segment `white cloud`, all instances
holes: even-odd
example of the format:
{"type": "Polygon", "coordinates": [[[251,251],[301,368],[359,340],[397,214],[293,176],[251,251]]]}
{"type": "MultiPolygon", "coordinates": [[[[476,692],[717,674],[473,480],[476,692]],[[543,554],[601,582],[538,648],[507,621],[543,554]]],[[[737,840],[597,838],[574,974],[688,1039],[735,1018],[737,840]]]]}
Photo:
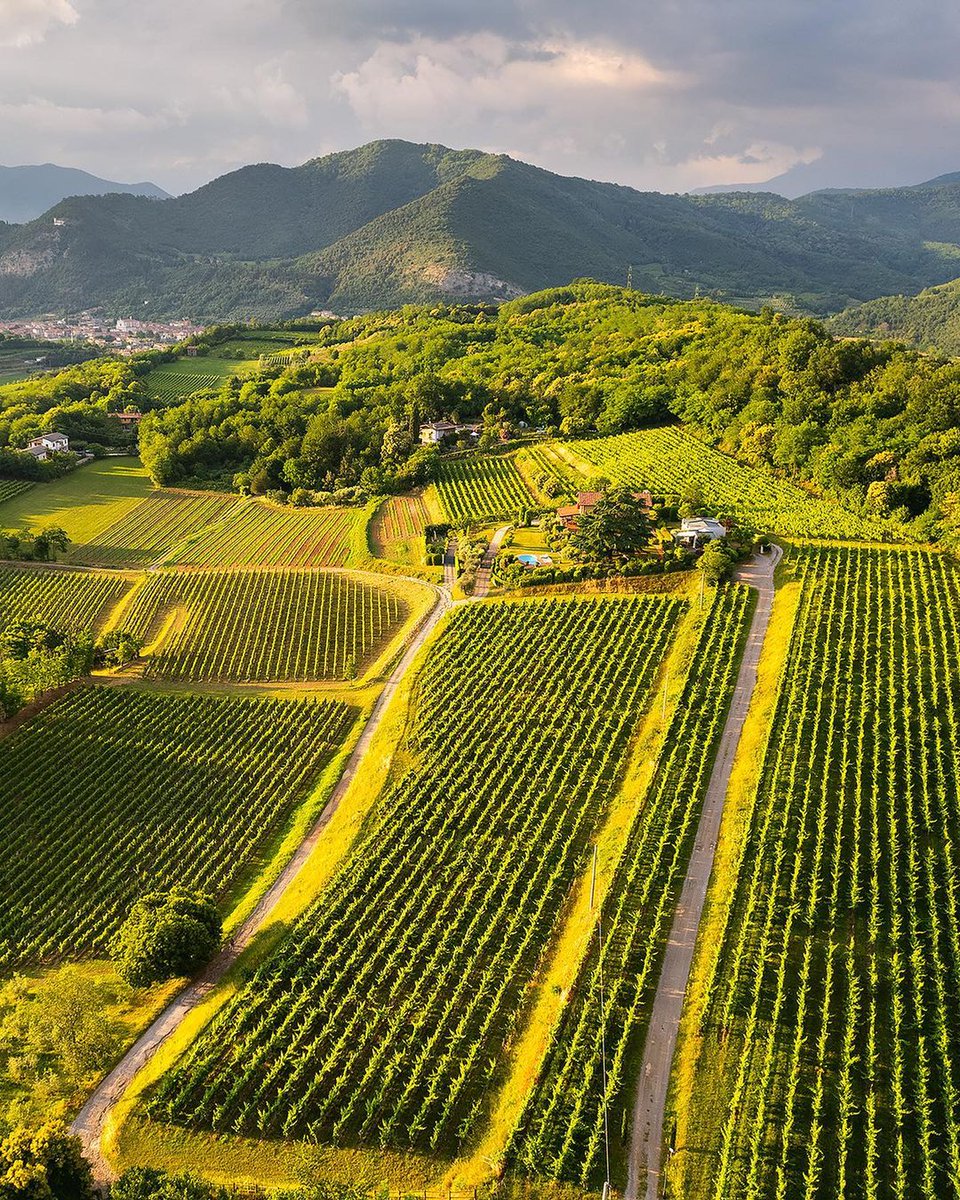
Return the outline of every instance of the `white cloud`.
{"type": "Polygon", "coordinates": [[[79,13],[68,0],[0,0],[0,46],[23,47],[42,41],[52,27],[74,25],[79,19],[79,13]]]}

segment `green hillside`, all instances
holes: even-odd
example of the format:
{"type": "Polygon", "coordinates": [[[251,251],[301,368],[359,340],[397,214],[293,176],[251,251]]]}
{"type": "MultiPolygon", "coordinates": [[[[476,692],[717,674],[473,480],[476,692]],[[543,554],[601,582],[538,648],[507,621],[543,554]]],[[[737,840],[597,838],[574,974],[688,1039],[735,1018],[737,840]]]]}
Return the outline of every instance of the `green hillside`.
{"type": "Polygon", "coordinates": [[[895,295],[881,297],[846,309],[831,319],[829,325],[834,333],[849,335],[893,338],[905,341],[924,349],[930,349],[950,355],[960,355],[960,278],[945,284],[926,289],[914,296],[895,295]]]}
{"type": "Polygon", "coordinates": [[[631,268],[634,283],[646,290],[684,297],[702,290],[755,305],[768,298],[783,306],[827,313],[886,293],[915,292],[955,277],[960,249],[960,185],[950,177],[916,188],[818,192],[791,202],[772,194],[666,195],[558,175],[500,155],[385,140],[288,168],[261,163],[230,173],[181,198],[158,201],[127,195],[69,198],[29,225],[0,227],[0,315],[103,305],[108,311],[192,316],[204,320],[290,316],[328,307],[347,312],[443,298],[502,299],[585,276],[621,284],[631,268]]]}

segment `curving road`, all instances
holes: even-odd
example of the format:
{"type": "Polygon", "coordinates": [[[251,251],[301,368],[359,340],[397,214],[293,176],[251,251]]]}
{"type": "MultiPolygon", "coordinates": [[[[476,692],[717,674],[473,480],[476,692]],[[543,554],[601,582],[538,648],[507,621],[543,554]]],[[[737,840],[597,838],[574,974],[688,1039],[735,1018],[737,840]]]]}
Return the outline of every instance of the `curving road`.
{"type": "Polygon", "coordinates": [[[71,1125],[71,1131],[79,1136],[98,1183],[108,1182],[113,1173],[102,1152],[101,1141],[108,1113],[154,1053],[175,1031],[188,1014],[209,995],[267,921],[297,877],[337,808],[365,755],[388,706],[422,645],[450,607],[451,599],[447,588],[438,588],[434,606],[415,631],[402,656],[388,678],[372,709],[366,724],[321,814],[273,885],[207,968],[181,991],[145,1031],[90,1096],[71,1125]]]}
{"type": "Polygon", "coordinates": [[[660,1192],[660,1171],[664,1132],[664,1115],[672,1064],[689,974],[712,868],[732,766],[756,683],[758,665],[771,614],[774,592],[774,571],[783,551],[775,545],[766,556],[758,556],[737,572],[738,580],[757,589],[758,597],[732,698],[705,798],[696,838],[669,937],[652,1010],[643,1057],[643,1067],[634,1098],[632,1133],[624,1200],[657,1200],[660,1192]]]}

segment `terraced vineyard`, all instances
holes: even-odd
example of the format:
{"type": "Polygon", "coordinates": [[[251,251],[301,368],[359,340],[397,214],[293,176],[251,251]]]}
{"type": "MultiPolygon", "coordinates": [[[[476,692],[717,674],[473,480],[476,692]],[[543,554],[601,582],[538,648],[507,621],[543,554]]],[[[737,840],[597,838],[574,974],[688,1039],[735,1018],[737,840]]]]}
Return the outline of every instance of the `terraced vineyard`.
{"type": "MultiPolygon", "coordinates": [[[[18,480],[0,479],[0,504],[17,496],[29,490],[33,485],[30,481],[18,480]]],[[[2,525],[2,514],[0,514],[0,525],[2,525]]]]}
{"type": "Polygon", "coordinates": [[[97,631],[132,585],[130,581],[122,576],[58,569],[0,566],[0,627],[9,622],[23,620],[39,621],[63,632],[97,631]]]}
{"type": "Polygon", "coordinates": [[[486,518],[503,517],[534,504],[534,499],[513,459],[508,457],[470,455],[462,458],[443,460],[437,485],[440,501],[448,520],[453,524],[486,518]]]}
{"type": "MultiPolygon", "coordinates": [[[[736,681],[740,650],[749,620],[749,590],[735,585],[717,595],[701,633],[692,664],[669,729],[664,750],[631,829],[603,907],[603,958],[596,932],[508,1152],[511,1165],[523,1174],[569,1181],[588,1189],[603,1184],[604,1126],[601,1026],[607,1053],[607,1096],[609,1109],[618,1115],[629,1101],[627,1090],[645,1035],[663,955],[729,703],[736,681]],[[604,1003],[601,1007],[600,977],[604,980],[604,1003]]],[[[623,1152],[623,1132],[617,1119],[612,1135],[615,1150],[623,1152]]]]}
{"type": "Polygon", "coordinates": [[[678,426],[671,426],[572,443],[571,450],[617,484],[681,496],[694,487],[708,507],[733,514],[762,531],[790,537],[889,540],[890,532],[882,522],[861,518],[824,499],[815,497],[793,484],[742,464],[706,445],[678,426]]]}
{"type": "Polygon", "coordinates": [[[0,964],[8,967],[102,950],[135,899],[145,892],[177,884],[209,891],[223,900],[304,798],[354,721],[356,711],[341,703],[153,694],[125,688],[86,688],[64,697],[0,743],[0,870],[4,899],[0,915],[0,964]]]}
{"type": "Polygon", "coordinates": [[[71,554],[72,561],[93,565],[137,566],[158,562],[194,566],[234,567],[251,566],[342,566],[349,560],[364,513],[357,509],[342,508],[286,509],[233,495],[162,489],[154,492],[121,519],[71,554]]]}
{"type": "Polygon", "coordinates": [[[410,610],[403,589],[392,582],[375,583],[351,574],[317,571],[160,572],[150,575],[134,596],[124,615],[123,627],[149,644],[160,640],[146,667],[148,677],[197,681],[304,681],[353,676],[362,672],[400,629],[410,610]]]}
{"type": "Polygon", "coordinates": [[[670,1170],[677,1193],[695,1200],[879,1197],[934,1200],[957,1195],[960,1148],[956,1089],[960,1062],[960,924],[957,848],[960,816],[960,577],[947,558],[923,552],[832,548],[795,554],[802,594],[757,795],[753,805],[725,930],[707,964],[697,1072],[684,1083],[677,1154],[670,1170]]]}
{"type": "Polygon", "coordinates": [[[563,486],[567,491],[574,492],[584,485],[584,476],[562,458],[555,445],[549,443],[530,445],[520,451],[517,457],[518,466],[530,482],[536,483],[538,479],[545,477],[563,486]]]}
{"type": "Polygon", "coordinates": [[[153,1116],[195,1127],[250,1134],[442,1149],[459,1145],[470,1132],[564,898],[583,863],[584,848],[621,774],[627,749],[683,604],[671,598],[617,598],[468,605],[456,610],[421,674],[416,722],[407,747],[414,764],[384,797],[365,834],[341,870],[283,943],[163,1081],[150,1105],[153,1116]]]}

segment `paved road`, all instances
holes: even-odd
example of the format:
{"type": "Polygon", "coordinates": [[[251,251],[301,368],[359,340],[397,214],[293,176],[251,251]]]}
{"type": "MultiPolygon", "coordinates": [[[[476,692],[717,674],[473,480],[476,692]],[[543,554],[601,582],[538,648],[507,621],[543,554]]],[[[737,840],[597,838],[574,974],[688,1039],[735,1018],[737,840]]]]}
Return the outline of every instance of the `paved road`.
{"type": "Polygon", "coordinates": [[[489,590],[492,564],[503,541],[510,528],[509,524],[497,530],[494,534],[482,559],[477,571],[476,580],[473,594],[474,598],[482,598],[486,596],[489,590]]]}
{"type": "Polygon", "coordinates": [[[625,1200],[656,1200],[659,1195],[665,1104],[685,994],[714,857],[731,770],[756,682],[759,657],[769,623],[774,593],[773,572],[783,552],[774,546],[768,556],[759,556],[738,571],[736,578],[758,590],[758,598],[728,715],[709,782],[695,842],[667,946],[644,1049],[643,1068],[634,1099],[634,1113],[625,1200]]]}
{"type": "Polygon", "coordinates": [[[98,1182],[109,1182],[112,1172],[101,1151],[101,1140],[108,1113],[153,1054],[174,1032],[188,1014],[207,997],[266,922],[298,875],[337,808],[365,755],[386,710],[421,646],[450,606],[449,591],[437,588],[437,600],[434,607],[416,630],[376,701],[362,733],[346,763],[342,774],[319,818],[273,885],[226,945],[200,976],[183,989],[146,1030],[88,1099],[70,1127],[80,1137],[98,1182]]]}

